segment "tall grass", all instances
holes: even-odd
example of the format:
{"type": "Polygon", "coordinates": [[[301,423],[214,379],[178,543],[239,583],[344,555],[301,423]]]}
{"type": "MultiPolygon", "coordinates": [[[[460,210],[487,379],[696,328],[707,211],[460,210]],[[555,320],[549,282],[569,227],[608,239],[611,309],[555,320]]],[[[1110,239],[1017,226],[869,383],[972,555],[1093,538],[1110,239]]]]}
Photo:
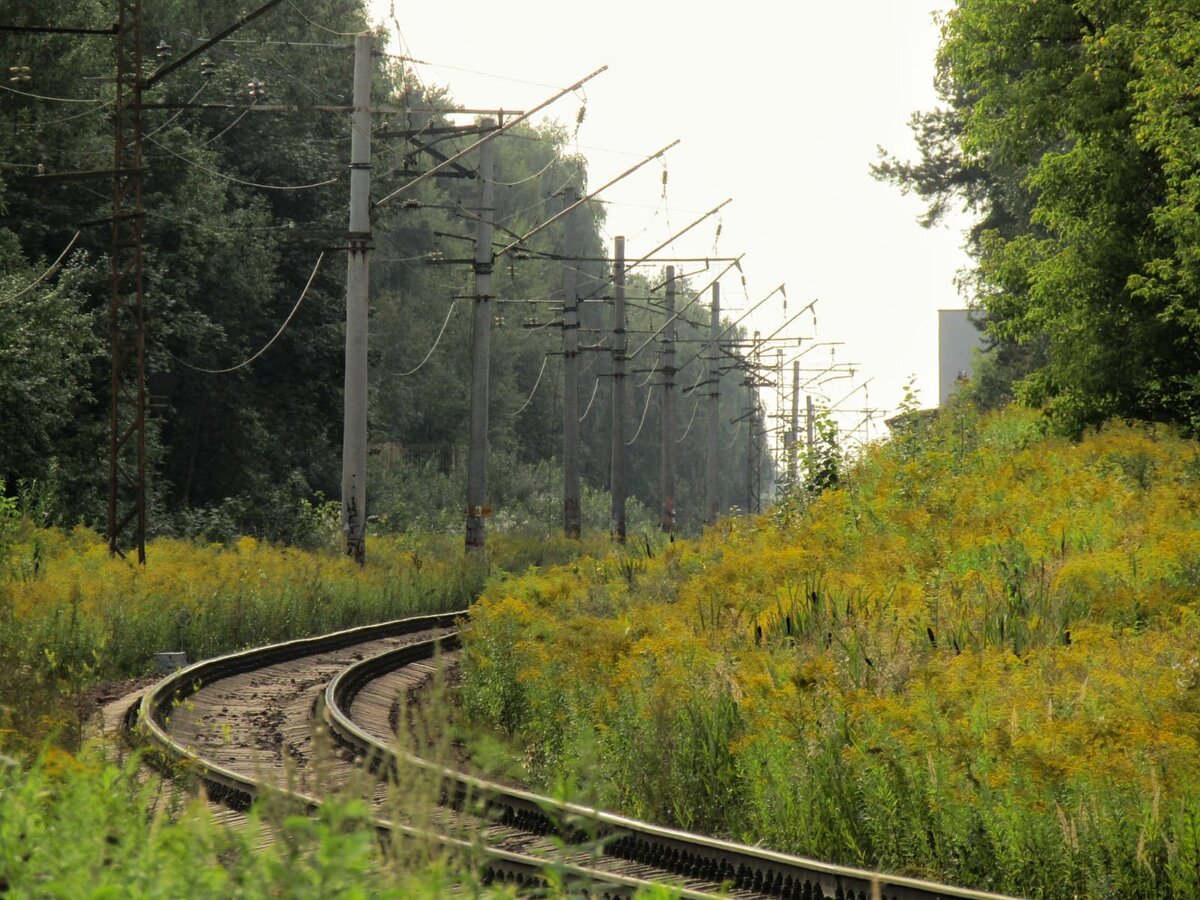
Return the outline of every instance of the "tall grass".
{"type": "MultiPolygon", "coordinates": [[[[405,765],[385,792],[381,808],[374,808],[362,798],[378,793],[373,775],[364,767],[325,799],[316,817],[300,816],[286,796],[267,791],[248,812],[245,825],[225,825],[187,784],[186,770],[172,783],[146,773],[136,756],[120,759],[100,743],[89,743],[77,755],[49,745],[23,762],[0,754],[0,895],[15,897],[153,896],[202,898],[319,897],[441,898],[450,895],[496,898],[517,896],[515,887],[488,885],[480,836],[464,829],[462,818],[445,821],[442,779],[434,773],[405,765]],[[380,841],[373,823],[378,817],[413,828],[380,841]],[[464,844],[453,849],[432,837],[447,830],[464,844]]],[[[446,763],[452,760],[444,718],[446,690],[439,678],[400,739],[402,749],[415,750],[432,761],[446,763]]],[[[550,861],[542,874],[547,886],[537,894],[547,898],[582,896],[585,892],[550,861]]],[[[666,888],[638,894],[648,900],[665,900],[678,894],[666,888]]],[[[322,762],[315,763],[319,781],[322,762]]]]}
{"type": "Polygon", "coordinates": [[[1035,416],[1016,409],[990,418],[959,410],[889,445],[874,447],[841,473],[841,486],[818,494],[799,494],[762,519],[721,523],[698,542],[678,542],[633,567],[616,556],[490,585],[474,611],[465,649],[464,709],[525,745],[530,776],[551,784],[586,773],[590,794],[631,813],[846,863],[875,866],[1031,896],[1200,896],[1196,830],[1200,760],[1199,570],[1200,446],[1156,427],[1115,424],[1076,443],[1043,436],[1035,416]]]}
{"type": "Polygon", "coordinates": [[[0,539],[0,723],[0,748],[35,748],[52,732],[64,747],[78,746],[81,720],[74,698],[94,682],[139,677],[152,672],[153,653],[169,650],[185,652],[192,661],[245,647],[413,615],[468,608],[487,579],[545,564],[564,564],[582,551],[578,541],[517,534],[492,535],[486,556],[465,557],[460,540],[450,536],[411,535],[374,537],[370,542],[368,565],[362,569],[335,551],[304,551],[244,537],[225,545],[166,538],[150,541],[146,567],[110,555],[102,538],[85,528],[68,531],[36,528],[9,509],[0,539]]]}
{"type": "MultiPolygon", "coordinates": [[[[220,823],[204,802],[138,775],[136,759],[120,764],[91,748],[77,757],[52,749],[24,765],[0,756],[0,893],[14,898],[51,897],[149,896],[203,898],[330,897],[435,899],[455,894],[485,898],[515,897],[514,888],[485,884],[476,857],[451,853],[432,843],[400,836],[383,846],[375,835],[369,804],[348,794],[329,798],[315,818],[288,813],[286,805],[268,800],[253,806],[243,827],[220,823]]],[[[579,896],[548,865],[546,897],[579,896]]],[[[671,891],[644,895],[669,898],[671,891]]]]}

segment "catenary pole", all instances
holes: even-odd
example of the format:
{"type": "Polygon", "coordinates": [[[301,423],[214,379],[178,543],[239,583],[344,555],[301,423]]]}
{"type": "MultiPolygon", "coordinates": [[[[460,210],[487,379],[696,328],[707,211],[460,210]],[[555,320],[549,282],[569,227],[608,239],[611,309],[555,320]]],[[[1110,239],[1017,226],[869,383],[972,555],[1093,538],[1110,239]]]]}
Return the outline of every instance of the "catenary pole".
{"type": "Polygon", "coordinates": [[[118,0],[117,67],[113,112],[115,128],[109,310],[110,362],[109,477],[107,531],[110,553],[123,556],[119,536],[131,522],[135,528],[133,539],[139,564],[145,564],[146,500],[146,405],[143,255],[143,230],[145,214],[143,205],[142,64],[141,46],[142,0],[118,0]]]}
{"type": "MultiPolygon", "coordinates": [[[[568,538],[579,539],[581,534],[580,488],[580,434],[578,385],[579,373],[578,345],[579,341],[579,306],[577,284],[578,265],[574,262],[580,217],[577,211],[573,211],[564,218],[564,257],[562,279],[563,303],[563,339],[564,373],[563,421],[564,533],[568,538]]],[[[571,208],[576,204],[576,190],[569,186],[563,193],[564,207],[571,208]]]]}
{"type": "Polygon", "coordinates": [[[787,470],[790,485],[796,485],[797,475],[799,428],[800,363],[797,359],[792,362],[793,372],[793,380],[791,398],[791,410],[790,425],[787,435],[788,440],[787,457],[787,470]]]}
{"type": "Polygon", "coordinates": [[[720,282],[713,284],[710,317],[710,338],[708,364],[708,376],[709,386],[707,415],[706,494],[706,524],[711,525],[715,524],[719,516],[718,451],[720,420],[719,400],[720,396],[720,349],[719,345],[720,325],[720,282]]]}
{"type": "MultiPolygon", "coordinates": [[[[472,337],[472,373],[470,389],[470,417],[468,455],[465,545],[468,552],[482,552],[485,546],[485,518],[489,513],[486,498],[486,477],[488,426],[490,334],[492,319],[491,279],[493,266],[492,221],[494,214],[494,143],[479,144],[479,166],[480,196],[474,258],[474,313],[472,337]]],[[[480,124],[486,128],[492,127],[496,121],[485,117],[480,124]]]]}
{"type": "Polygon", "coordinates": [[[342,527],[345,540],[345,552],[361,565],[365,563],[367,510],[366,499],[367,475],[368,313],[370,221],[370,152],[371,37],[368,33],[355,36],[350,177],[349,245],[347,262],[343,453],[342,466],[342,527]]]}
{"type": "Polygon", "coordinates": [[[625,444],[624,433],[625,411],[625,361],[626,343],[625,320],[625,237],[616,235],[614,243],[613,280],[614,288],[612,366],[612,431],[610,484],[611,496],[611,519],[610,528],[612,537],[617,543],[624,544],[626,539],[626,521],[625,444]]]}
{"type": "Polygon", "coordinates": [[[662,355],[663,389],[661,404],[661,447],[660,462],[661,508],[661,526],[664,533],[673,534],[675,525],[674,488],[675,474],[674,467],[676,434],[675,391],[675,348],[676,326],[675,306],[676,294],[675,271],[674,266],[666,266],[665,301],[666,326],[662,337],[662,355]]]}
{"type": "Polygon", "coordinates": [[[810,455],[814,448],[815,438],[815,412],[813,400],[811,395],[806,395],[806,448],[810,455]]]}

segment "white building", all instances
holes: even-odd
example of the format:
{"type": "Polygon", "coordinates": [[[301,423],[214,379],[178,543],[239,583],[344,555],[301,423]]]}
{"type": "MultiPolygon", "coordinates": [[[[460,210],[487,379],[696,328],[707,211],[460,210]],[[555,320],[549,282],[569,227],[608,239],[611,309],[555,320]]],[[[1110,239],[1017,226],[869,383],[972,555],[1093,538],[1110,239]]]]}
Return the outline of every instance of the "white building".
{"type": "Polygon", "coordinates": [[[978,326],[982,319],[982,311],[964,309],[942,309],[938,311],[939,323],[939,406],[943,406],[955,391],[959,378],[970,378],[972,374],[974,349],[983,350],[985,346],[982,332],[978,326]]]}

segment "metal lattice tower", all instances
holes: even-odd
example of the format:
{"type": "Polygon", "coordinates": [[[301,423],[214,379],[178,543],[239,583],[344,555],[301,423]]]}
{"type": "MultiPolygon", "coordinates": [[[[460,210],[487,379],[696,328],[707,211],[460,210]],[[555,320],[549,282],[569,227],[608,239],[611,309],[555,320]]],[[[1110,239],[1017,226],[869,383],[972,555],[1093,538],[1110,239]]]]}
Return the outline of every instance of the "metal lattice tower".
{"type": "Polygon", "coordinates": [[[146,393],[144,359],[143,234],[144,212],[142,202],[142,107],[141,0],[118,0],[116,59],[115,142],[113,184],[113,211],[110,277],[109,332],[111,356],[108,522],[107,534],[110,551],[124,557],[123,542],[127,548],[136,547],[138,562],[145,563],[146,393]]]}

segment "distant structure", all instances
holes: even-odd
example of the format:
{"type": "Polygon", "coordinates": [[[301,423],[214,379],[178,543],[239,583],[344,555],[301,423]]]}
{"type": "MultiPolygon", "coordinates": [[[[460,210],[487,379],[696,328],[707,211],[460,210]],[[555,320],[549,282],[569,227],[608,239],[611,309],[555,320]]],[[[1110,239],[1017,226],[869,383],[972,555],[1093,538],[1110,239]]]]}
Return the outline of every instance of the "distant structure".
{"type": "Polygon", "coordinates": [[[979,325],[982,320],[982,312],[968,309],[942,309],[938,311],[939,323],[939,406],[945,405],[957,389],[959,380],[972,377],[973,353],[975,349],[983,350],[985,346],[979,325]]]}

